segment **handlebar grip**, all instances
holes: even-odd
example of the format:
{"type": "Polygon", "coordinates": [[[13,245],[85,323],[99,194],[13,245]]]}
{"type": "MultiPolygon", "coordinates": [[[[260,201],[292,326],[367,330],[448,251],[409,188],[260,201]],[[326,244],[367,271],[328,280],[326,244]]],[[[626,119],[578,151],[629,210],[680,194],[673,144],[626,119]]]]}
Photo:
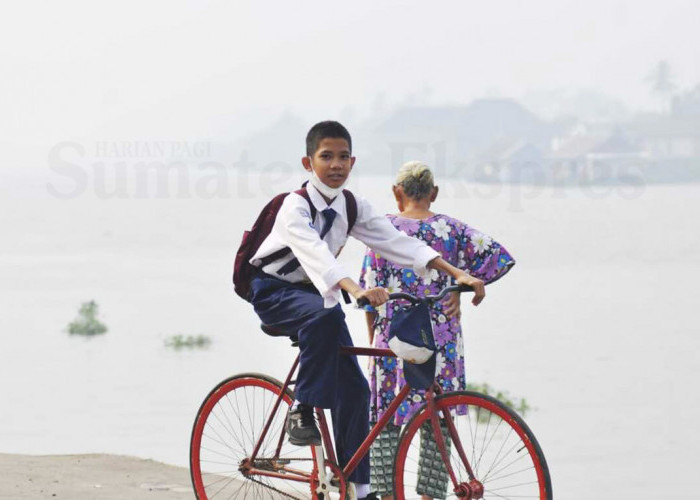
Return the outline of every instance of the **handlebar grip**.
{"type": "MultiPolygon", "coordinates": [[[[444,297],[447,293],[456,291],[461,292],[466,292],[473,291],[473,287],[466,285],[453,285],[442,290],[441,293],[436,296],[428,296],[427,299],[435,300],[444,297]]],[[[390,293],[390,300],[403,299],[407,300],[412,303],[417,304],[424,300],[413,296],[409,294],[400,292],[390,293]]],[[[358,307],[364,307],[369,305],[369,300],[363,297],[357,300],[358,307]]]]}

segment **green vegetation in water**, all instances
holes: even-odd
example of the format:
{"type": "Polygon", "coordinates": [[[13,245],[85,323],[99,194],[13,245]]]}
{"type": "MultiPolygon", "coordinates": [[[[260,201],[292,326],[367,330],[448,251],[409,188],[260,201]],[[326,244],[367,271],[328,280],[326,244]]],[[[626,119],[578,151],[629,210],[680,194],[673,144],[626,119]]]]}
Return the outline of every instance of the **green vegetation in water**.
{"type": "Polygon", "coordinates": [[[191,349],[198,348],[207,348],[211,344],[211,340],[208,336],[202,335],[186,335],[178,334],[166,338],[165,343],[166,346],[177,350],[187,348],[191,349]]]}
{"type": "Polygon", "coordinates": [[[67,329],[70,334],[88,336],[103,334],[107,331],[107,327],[97,319],[98,311],[98,304],[93,300],[83,303],[80,307],[78,316],[74,321],[69,324],[67,329]]]}
{"type": "Polygon", "coordinates": [[[494,397],[514,410],[524,418],[533,409],[525,398],[519,398],[512,396],[509,392],[495,389],[485,383],[477,384],[467,383],[467,390],[477,392],[494,397]]]}

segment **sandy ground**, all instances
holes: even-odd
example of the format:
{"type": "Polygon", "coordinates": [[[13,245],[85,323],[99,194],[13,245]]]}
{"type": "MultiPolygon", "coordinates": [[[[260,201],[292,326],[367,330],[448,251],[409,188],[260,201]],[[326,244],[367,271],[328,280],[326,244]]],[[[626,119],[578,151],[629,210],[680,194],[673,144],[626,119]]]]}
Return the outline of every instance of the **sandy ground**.
{"type": "Polygon", "coordinates": [[[188,470],[153,461],[129,457],[97,454],[89,455],[36,456],[0,454],[0,499],[32,499],[59,498],[75,500],[91,500],[194,499],[188,470]]]}

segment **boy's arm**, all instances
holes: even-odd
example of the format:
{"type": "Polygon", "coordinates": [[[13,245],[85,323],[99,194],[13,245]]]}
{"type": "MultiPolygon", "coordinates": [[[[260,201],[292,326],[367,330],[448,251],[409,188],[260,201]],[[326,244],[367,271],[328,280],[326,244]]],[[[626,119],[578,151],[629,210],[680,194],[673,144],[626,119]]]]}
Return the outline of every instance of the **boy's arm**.
{"type": "Polygon", "coordinates": [[[389,300],[389,292],[384,288],[378,287],[376,288],[364,289],[351,278],[343,278],[338,282],[338,286],[352,295],[355,299],[366,298],[373,307],[377,307],[383,304],[389,300]]]}
{"type": "Polygon", "coordinates": [[[366,200],[356,197],[358,202],[358,218],[349,235],[358,239],[374,250],[380,253],[382,257],[402,267],[413,268],[419,275],[424,272],[429,261],[439,256],[439,253],[434,250],[417,238],[410,237],[405,233],[396,229],[386,216],[378,214],[366,200]]]}
{"type": "MultiPolygon", "coordinates": [[[[320,292],[326,302],[326,307],[331,307],[335,303],[328,303],[329,298],[334,296],[339,290],[340,283],[348,279],[349,274],[331,252],[326,242],[321,240],[313,225],[306,200],[295,194],[290,194],[285,199],[278,213],[273,230],[278,229],[285,244],[290,247],[294,255],[312,282],[320,292]]],[[[361,288],[350,280],[357,288],[361,288]]],[[[349,289],[345,289],[349,292],[354,293],[349,289]]]]}
{"type": "Polygon", "coordinates": [[[325,307],[332,307],[338,300],[329,301],[340,288],[345,290],[356,298],[367,298],[371,305],[376,307],[386,302],[389,297],[388,292],[383,288],[364,289],[352,279],[348,277],[348,273],[330,251],[326,242],[320,239],[319,234],[313,229],[307,201],[297,195],[289,195],[285,199],[278,213],[275,223],[275,228],[279,227],[283,235],[285,243],[289,246],[310,279],[324,298],[325,307]]]}

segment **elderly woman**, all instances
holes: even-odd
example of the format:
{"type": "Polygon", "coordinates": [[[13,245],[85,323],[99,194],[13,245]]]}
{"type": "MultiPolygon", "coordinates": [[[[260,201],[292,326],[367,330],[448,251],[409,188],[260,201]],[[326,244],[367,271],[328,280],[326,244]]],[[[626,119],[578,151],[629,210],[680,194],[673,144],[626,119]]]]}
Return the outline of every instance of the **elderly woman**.
{"type": "MultiPolygon", "coordinates": [[[[453,217],[431,211],[431,206],[439,194],[431,170],[424,163],[413,161],[405,164],[400,168],[393,191],[400,213],[387,216],[395,227],[411,236],[421,239],[441,254],[442,258],[487,283],[495,281],[504,275],[515,262],[503,247],[491,238],[453,217]]],[[[459,294],[454,294],[441,303],[435,303],[430,310],[438,350],[436,376],[438,382],[445,391],[466,390],[463,340],[460,322],[459,294]]],[[[390,292],[401,291],[420,296],[436,293],[450,284],[448,276],[431,271],[426,276],[416,276],[413,270],[399,267],[368,248],[363,264],[360,281],[363,287],[386,287],[390,292]]],[[[395,417],[375,442],[371,451],[372,473],[372,487],[384,500],[391,499],[393,480],[393,460],[400,429],[425,402],[424,391],[414,390],[400,407],[395,417]]],[[[370,385],[372,392],[370,407],[370,418],[374,423],[380,418],[405,383],[401,360],[386,357],[370,359],[370,385]]],[[[417,493],[424,499],[445,498],[449,480],[430,432],[422,432],[417,493]]],[[[400,304],[390,302],[376,310],[368,307],[366,311],[370,342],[379,348],[387,348],[390,326],[394,312],[400,304]]]]}

